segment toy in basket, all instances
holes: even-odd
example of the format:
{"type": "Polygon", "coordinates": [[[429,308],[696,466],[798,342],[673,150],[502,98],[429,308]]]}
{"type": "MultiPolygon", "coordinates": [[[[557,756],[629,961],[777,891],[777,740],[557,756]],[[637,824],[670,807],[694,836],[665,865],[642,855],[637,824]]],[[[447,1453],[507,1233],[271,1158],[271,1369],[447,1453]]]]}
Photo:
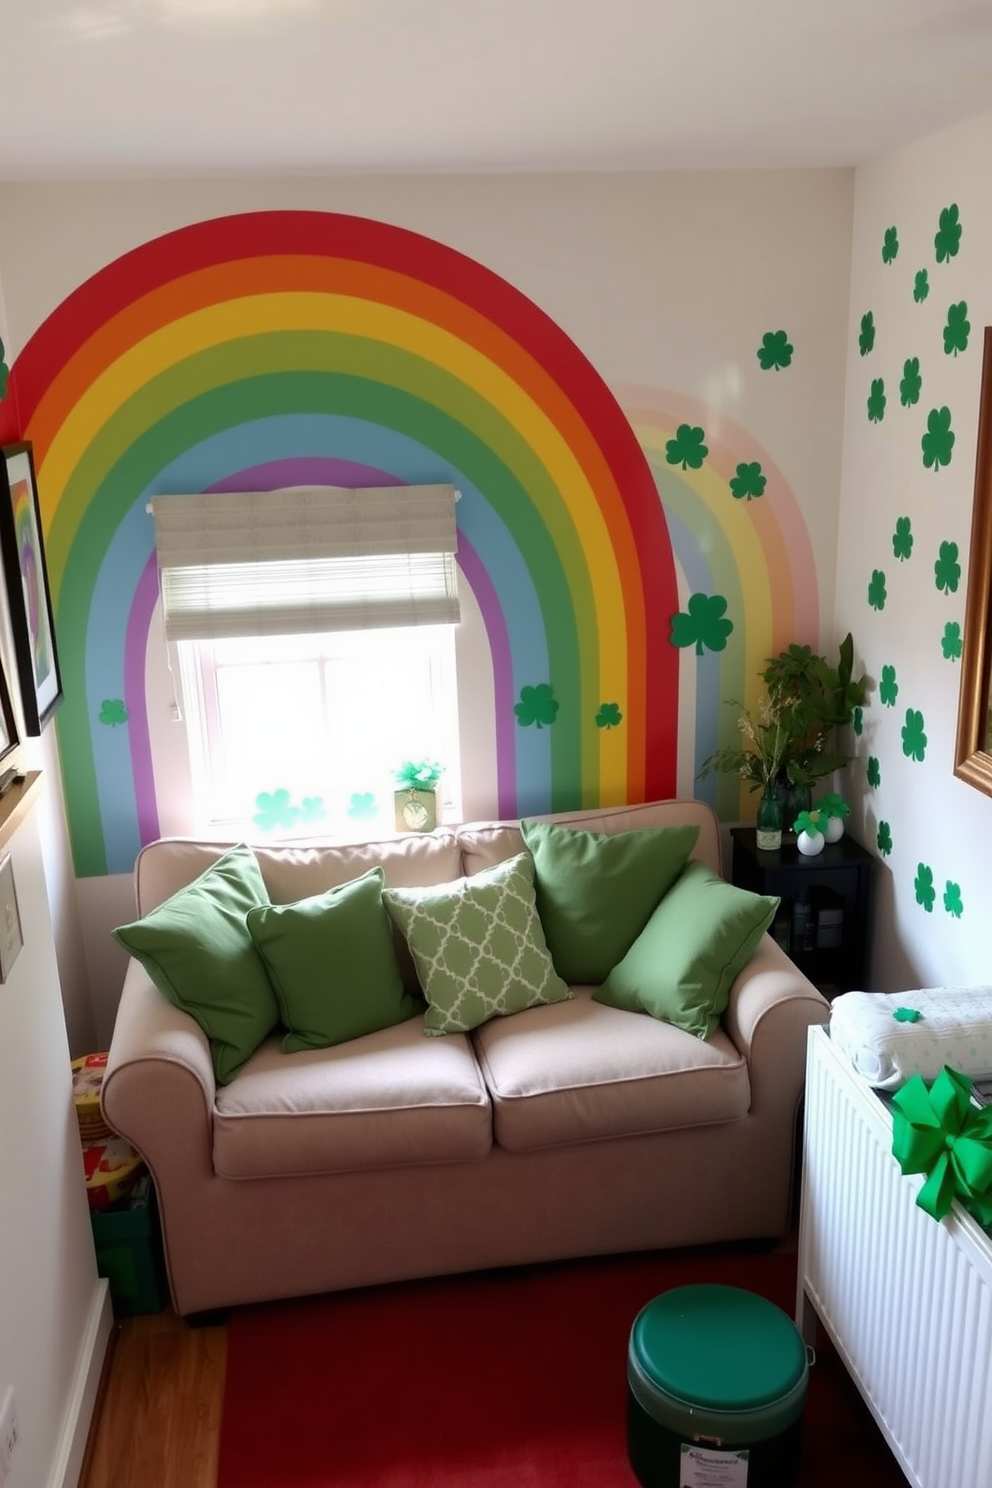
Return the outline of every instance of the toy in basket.
{"type": "Polygon", "coordinates": [[[82,1141],[87,1197],[91,1210],[104,1211],[127,1197],[144,1170],[144,1164],[138,1153],[122,1138],[112,1135],[108,1137],[82,1141]]]}
{"type": "Polygon", "coordinates": [[[100,1105],[101,1088],[108,1057],[106,1053],[95,1053],[71,1061],[73,1098],[80,1134],[84,1141],[109,1136],[111,1132],[103,1117],[100,1105]]]}

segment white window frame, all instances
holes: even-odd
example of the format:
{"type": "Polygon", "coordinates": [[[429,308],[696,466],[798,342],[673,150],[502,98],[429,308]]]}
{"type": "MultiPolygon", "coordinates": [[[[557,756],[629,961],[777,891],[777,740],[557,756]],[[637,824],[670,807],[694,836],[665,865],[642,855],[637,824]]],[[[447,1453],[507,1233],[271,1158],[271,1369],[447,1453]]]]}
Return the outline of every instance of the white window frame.
{"type": "MultiPolygon", "coordinates": [[[[263,829],[254,821],[254,806],[243,814],[223,809],[217,774],[226,770],[230,741],[224,739],[217,682],[218,668],[238,663],[218,659],[216,651],[233,650],[226,642],[188,641],[172,643],[185,720],[196,830],[207,835],[264,842],[316,836],[343,841],[366,840],[396,831],[391,799],[395,784],[390,773],[378,771],[376,797],[381,809],[376,818],[349,817],[342,809],[335,810],[332,793],[328,817],[274,830],[263,829]]],[[[419,751],[413,739],[404,739],[402,715],[396,717],[395,750],[389,747],[390,769],[398,768],[407,758],[436,757],[444,767],[439,790],[439,822],[461,820],[461,775],[458,742],[458,707],[454,626],[438,626],[411,631],[336,632],[321,636],[236,641],[235,646],[247,655],[255,644],[261,655],[255,665],[263,667],[280,664],[265,657],[288,651],[320,667],[319,690],[329,735],[333,734],[334,722],[327,693],[328,673],[351,649],[351,636],[362,647],[373,647],[386,659],[390,649],[405,651],[406,644],[416,644],[418,655],[426,654],[431,713],[437,714],[437,748],[419,751]]],[[[293,781],[278,779],[275,771],[268,787],[292,787],[293,781]]],[[[356,789],[368,782],[355,781],[356,789]]]]}

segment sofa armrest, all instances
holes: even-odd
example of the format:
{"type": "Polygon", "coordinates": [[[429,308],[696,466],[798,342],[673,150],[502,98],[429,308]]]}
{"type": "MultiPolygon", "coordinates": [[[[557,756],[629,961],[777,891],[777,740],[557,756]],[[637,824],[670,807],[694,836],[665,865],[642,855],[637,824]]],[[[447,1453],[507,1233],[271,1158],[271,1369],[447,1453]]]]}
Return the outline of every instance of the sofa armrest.
{"type": "Polygon", "coordinates": [[[754,956],[733,984],[729,1004],[721,1023],[749,1065],[752,1114],[761,1114],[777,1105],[795,1108],[804,1087],[808,1027],[828,1021],[831,1005],[770,936],[765,934],[754,956]]]}
{"type": "Polygon", "coordinates": [[[187,1177],[193,1169],[200,1177],[212,1173],[212,1126],[216,1084],[207,1038],[195,1020],[172,1004],[156,989],[139,963],[131,959],[126,974],[101,1091],[101,1102],[106,1120],[115,1131],[134,1146],[146,1162],[158,1186],[180,1171],[187,1177]]]}

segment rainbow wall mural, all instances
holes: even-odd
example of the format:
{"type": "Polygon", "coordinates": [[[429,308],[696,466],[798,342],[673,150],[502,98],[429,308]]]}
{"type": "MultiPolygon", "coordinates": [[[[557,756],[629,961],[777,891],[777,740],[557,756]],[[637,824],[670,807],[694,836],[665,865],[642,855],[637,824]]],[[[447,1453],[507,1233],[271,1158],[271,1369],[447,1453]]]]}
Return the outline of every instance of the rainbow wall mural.
{"type": "Polygon", "coordinates": [[[753,816],[756,800],[735,777],[715,774],[696,780],[700,764],[719,746],[740,747],[733,700],[753,708],[761,689],[759,675],[767,659],[793,642],[818,647],[820,634],[819,593],[814,555],[800,507],[780,468],[749,432],[722,412],[686,395],[633,385],[618,390],[618,397],[647,458],[666,516],[679,577],[680,611],[691,594],[724,596],[733,630],[722,650],[703,649],[702,656],[684,655],[680,713],[691,710],[692,720],[680,718],[679,788],[709,801],[725,821],[753,816]],[[682,469],[672,457],[671,443],[686,426],[702,435],[706,454],[699,469],[682,469]],[[736,495],[731,483],[744,467],[760,467],[763,493],[757,499],[736,495]]]}
{"type": "MultiPolygon", "coordinates": [[[[763,500],[736,503],[727,477],[745,457],[773,465],[746,434],[679,396],[633,388],[621,405],[567,335],[532,302],[484,266],[432,240],[385,223],[331,213],[268,211],[209,220],[153,240],[107,266],[60,304],[17,357],[0,411],[0,439],[33,441],[65,695],[57,720],[71,843],[78,877],[130,871],[139,846],[159,834],[159,821],[145,685],[147,641],[158,593],[147,499],[171,491],[260,488],[309,482],[357,485],[450,481],[458,487],[459,566],[483,616],[493,665],[496,753],[493,810],[504,816],[669,796],[726,730],[722,698],[746,695],[745,681],[772,646],[817,636],[815,568],[795,501],[777,471],[763,500]],[[724,593],[735,631],[721,656],[688,656],[670,643],[671,619],[691,592],[724,593]],[[706,426],[709,454],[702,470],[684,472],[666,461],[666,443],[685,420],[706,426]],[[558,710],[553,728],[523,727],[514,710],[524,688],[550,683],[558,710]],[[680,743],[679,698],[691,696],[696,726],[680,743]],[[122,699],[125,727],[106,727],[106,700],[122,699]]],[[[737,783],[710,779],[699,786],[728,816],[739,815],[737,783]]]]}

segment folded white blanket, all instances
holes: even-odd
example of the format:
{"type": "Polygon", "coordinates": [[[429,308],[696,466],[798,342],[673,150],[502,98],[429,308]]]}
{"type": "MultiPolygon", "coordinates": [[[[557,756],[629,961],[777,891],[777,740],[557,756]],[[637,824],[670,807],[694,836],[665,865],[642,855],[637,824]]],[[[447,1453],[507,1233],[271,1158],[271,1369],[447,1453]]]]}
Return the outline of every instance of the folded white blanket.
{"type": "Polygon", "coordinates": [[[992,1074],[992,986],[941,987],[886,994],[854,991],[838,995],[832,1001],[829,1028],[831,1038],[870,1085],[879,1089],[896,1090],[917,1072],[927,1081],[934,1079],[944,1064],[970,1077],[992,1074]],[[919,1014],[919,1018],[896,1016],[900,1009],[919,1014]]]}

